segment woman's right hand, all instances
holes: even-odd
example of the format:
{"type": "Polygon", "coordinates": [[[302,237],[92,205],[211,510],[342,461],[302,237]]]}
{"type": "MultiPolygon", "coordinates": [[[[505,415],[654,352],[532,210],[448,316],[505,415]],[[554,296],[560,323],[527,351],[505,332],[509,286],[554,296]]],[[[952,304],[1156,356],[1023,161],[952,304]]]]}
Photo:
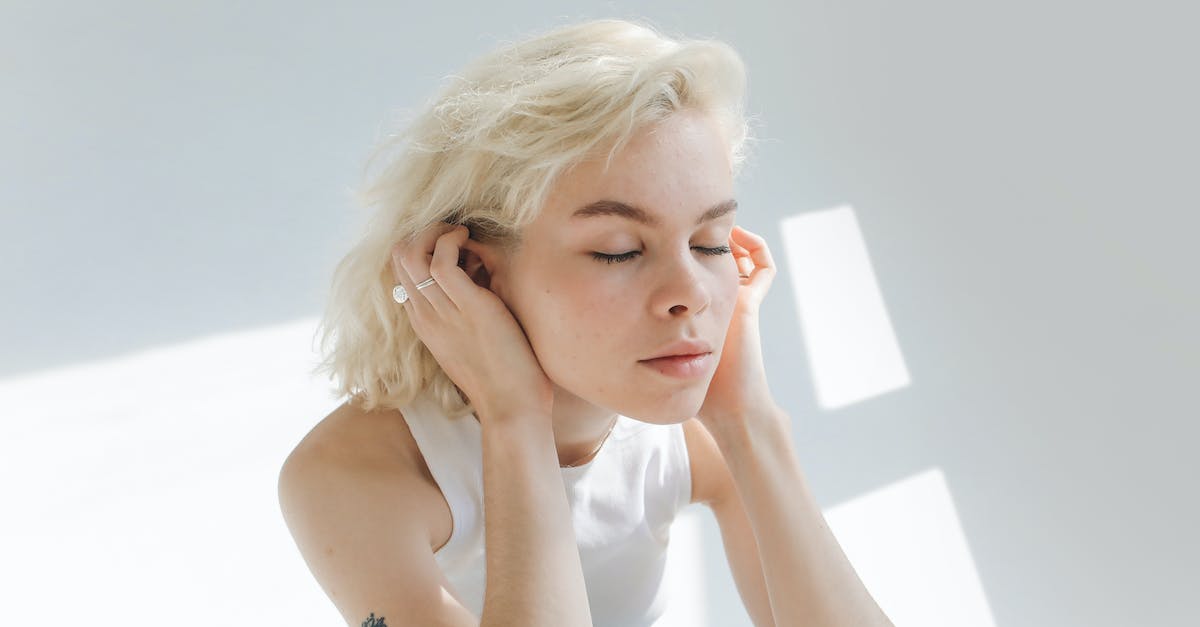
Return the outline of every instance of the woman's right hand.
{"type": "Polygon", "coordinates": [[[450,378],[468,397],[480,420],[519,418],[523,414],[539,414],[550,420],[553,401],[552,385],[536,358],[526,335],[507,306],[495,293],[477,284],[459,265],[461,249],[473,250],[479,243],[469,239],[470,234],[467,226],[438,223],[421,232],[409,244],[399,243],[391,248],[391,265],[394,278],[407,292],[409,299],[402,304],[416,333],[450,378]],[[415,284],[431,277],[435,283],[417,291],[415,284]]]}

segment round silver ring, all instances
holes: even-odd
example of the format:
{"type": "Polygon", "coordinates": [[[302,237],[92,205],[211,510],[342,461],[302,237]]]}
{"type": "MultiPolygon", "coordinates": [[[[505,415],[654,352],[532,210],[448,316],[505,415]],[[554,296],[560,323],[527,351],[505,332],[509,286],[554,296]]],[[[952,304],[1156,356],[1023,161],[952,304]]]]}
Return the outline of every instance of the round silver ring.
{"type": "Polygon", "coordinates": [[[402,304],[408,300],[408,295],[402,284],[398,284],[393,287],[392,297],[397,303],[402,304]]]}
{"type": "Polygon", "coordinates": [[[419,290],[434,284],[435,282],[434,278],[431,277],[417,284],[416,284],[415,288],[419,290]]]}

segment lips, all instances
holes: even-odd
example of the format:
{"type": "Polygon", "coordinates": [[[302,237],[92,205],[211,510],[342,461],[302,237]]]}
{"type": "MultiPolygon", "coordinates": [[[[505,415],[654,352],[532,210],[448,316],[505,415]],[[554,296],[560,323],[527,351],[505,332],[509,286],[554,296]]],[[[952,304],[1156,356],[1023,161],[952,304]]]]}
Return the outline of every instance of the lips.
{"type": "Polygon", "coordinates": [[[648,361],[665,357],[696,356],[712,352],[711,346],[708,343],[698,339],[685,338],[685,339],[675,341],[661,348],[652,356],[639,361],[648,361]]]}
{"type": "Polygon", "coordinates": [[[713,361],[712,353],[701,353],[696,355],[671,356],[641,361],[640,363],[653,369],[666,376],[687,379],[699,377],[709,372],[713,361]]]}

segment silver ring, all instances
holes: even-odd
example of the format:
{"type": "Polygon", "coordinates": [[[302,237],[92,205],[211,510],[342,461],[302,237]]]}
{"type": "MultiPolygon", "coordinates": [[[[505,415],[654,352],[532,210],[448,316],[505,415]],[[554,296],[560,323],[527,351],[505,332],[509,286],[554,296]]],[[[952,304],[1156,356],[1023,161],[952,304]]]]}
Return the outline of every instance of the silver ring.
{"type": "MultiPolygon", "coordinates": [[[[408,300],[409,296],[402,284],[398,284],[393,287],[392,297],[397,303],[402,304],[408,300]]],[[[431,277],[415,285],[417,289],[422,289],[435,283],[435,279],[431,277]]]]}

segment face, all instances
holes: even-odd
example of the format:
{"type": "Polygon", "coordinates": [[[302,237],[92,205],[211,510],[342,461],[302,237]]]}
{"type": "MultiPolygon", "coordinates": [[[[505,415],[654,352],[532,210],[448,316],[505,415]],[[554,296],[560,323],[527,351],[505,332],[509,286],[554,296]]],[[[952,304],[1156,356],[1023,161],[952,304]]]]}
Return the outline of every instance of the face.
{"type": "Polygon", "coordinates": [[[738,270],[728,246],[735,213],[696,223],[707,210],[732,200],[732,175],[726,143],[714,121],[704,113],[685,111],[639,133],[615,156],[606,172],[603,158],[584,162],[558,179],[539,217],[523,233],[523,248],[493,269],[492,288],[516,315],[549,379],[560,389],[589,404],[648,422],[664,424],[686,421],[699,410],[718,362],[739,289],[738,270]],[[708,343],[713,351],[702,374],[686,378],[669,377],[638,361],[653,357],[666,345],[685,338],[697,338],[708,343]],[[577,209],[604,199],[643,209],[654,225],[615,215],[572,216],[577,209]]]}

